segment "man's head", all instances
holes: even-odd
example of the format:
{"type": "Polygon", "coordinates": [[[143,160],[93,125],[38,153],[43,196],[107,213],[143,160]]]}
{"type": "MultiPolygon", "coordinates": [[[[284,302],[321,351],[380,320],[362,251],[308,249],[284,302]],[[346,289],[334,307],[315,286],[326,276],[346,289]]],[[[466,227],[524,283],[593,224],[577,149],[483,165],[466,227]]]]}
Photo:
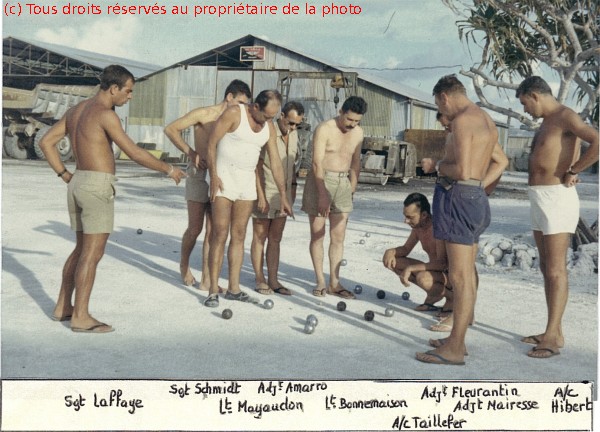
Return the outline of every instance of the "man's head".
{"type": "Polygon", "coordinates": [[[281,108],[282,96],[277,90],[263,90],[258,95],[252,105],[252,109],[250,112],[253,118],[258,124],[262,124],[275,118],[281,108]]]}
{"type": "Polygon", "coordinates": [[[302,123],[304,115],[304,109],[303,105],[299,102],[289,101],[284,106],[280,117],[278,121],[278,125],[283,135],[286,135],[296,129],[302,123]]]}
{"type": "Polygon", "coordinates": [[[228,85],[225,91],[224,99],[228,106],[247,103],[252,97],[252,95],[249,86],[244,82],[240,80],[235,79],[228,85]]]}
{"type": "Polygon", "coordinates": [[[343,133],[349,132],[358,126],[363,116],[367,112],[368,104],[362,97],[355,96],[351,96],[345,100],[340,110],[340,113],[338,119],[338,126],[343,133]]]}
{"type": "Polygon", "coordinates": [[[104,69],[100,76],[100,89],[111,94],[114,105],[121,106],[128,102],[132,98],[133,87],[135,83],[135,79],[132,73],[125,68],[119,65],[110,65],[104,69]]]}
{"type": "Polygon", "coordinates": [[[550,87],[547,82],[540,77],[536,76],[531,76],[522,81],[516,91],[516,96],[520,101],[524,108],[525,112],[531,115],[532,117],[537,118],[541,117],[543,113],[542,108],[542,101],[548,97],[552,97],[552,92],[550,87]]]}
{"type": "Polygon", "coordinates": [[[405,218],[404,222],[412,228],[417,228],[421,226],[430,215],[430,204],[426,196],[419,193],[410,193],[404,201],[404,206],[403,213],[405,218]]]}
{"type": "Polygon", "coordinates": [[[454,117],[456,109],[454,101],[466,97],[466,90],[463,84],[458,79],[453,73],[452,75],[446,75],[439,79],[433,89],[433,95],[439,111],[448,118],[448,120],[452,121],[454,117]]]}

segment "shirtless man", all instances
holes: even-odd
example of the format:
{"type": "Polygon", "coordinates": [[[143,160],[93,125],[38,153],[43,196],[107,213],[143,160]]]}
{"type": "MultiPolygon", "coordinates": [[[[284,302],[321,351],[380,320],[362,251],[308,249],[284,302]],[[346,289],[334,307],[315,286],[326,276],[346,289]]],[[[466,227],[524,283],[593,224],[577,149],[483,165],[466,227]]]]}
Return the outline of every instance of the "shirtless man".
{"type": "Polygon", "coordinates": [[[209,242],[212,223],[210,209],[209,187],[206,181],[206,159],[208,138],[217,119],[228,107],[237,104],[246,104],[251,97],[251,93],[247,84],[239,80],[233,80],[226,89],[223,101],[216,105],[196,109],[166,126],[164,132],[175,146],[189,157],[186,182],[186,195],[188,214],[188,226],[182,237],[180,265],[180,270],[183,283],[187,286],[195,285],[196,281],[191,272],[189,262],[192,251],[201,232],[206,214],[206,229],[202,253],[202,274],[199,288],[208,292],[210,284],[208,266],[209,242]],[[193,126],[194,130],[194,149],[183,140],[182,131],[193,126]]]}
{"type": "Polygon", "coordinates": [[[229,282],[225,298],[247,302],[250,298],[247,293],[240,290],[239,282],[244,252],[244,241],[249,218],[257,198],[256,181],[257,183],[256,168],[262,147],[266,144],[275,183],[282,198],[279,211],[283,214],[292,215],[292,210],[286,195],[283,171],[278,154],[275,128],[272,120],[280,110],[282,97],[278,91],[266,90],[259,93],[254,103],[247,105],[237,105],[227,108],[215,124],[208,142],[208,166],[210,177],[210,193],[212,205],[213,226],[209,255],[210,293],[203,305],[216,308],[219,304],[218,289],[218,280],[222,265],[226,240],[230,232],[230,241],[228,250],[229,282]]]}
{"type": "MultiPolygon", "coordinates": [[[[415,308],[419,311],[437,311],[441,309],[434,304],[443,299],[448,280],[445,272],[447,265],[445,256],[438,256],[437,246],[433,234],[433,225],[429,202],[425,196],[419,193],[411,193],[404,201],[404,220],[411,228],[411,232],[404,245],[386,250],[383,257],[383,265],[397,274],[403,284],[408,287],[411,282],[423,289],[427,294],[424,303],[415,308]],[[430,264],[438,264],[439,270],[426,269],[422,261],[407,257],[419,241],[429,258],[430,264]]],[[[446,255],[441,247],[441,255],[446,255]]]]}
{"type": "Polygon", "coordinates": [[[339,273],[343,253],[345,233],[349,214],[353,208],[352,198],[357,185],[360,168],[360,157],[363,138],[363,131],[359,124],[367,109],[367,102],[362,97],[350,96],[344,103],[338,116],[317,126],[313,139],[313,157],[312,168],[307,177],[303,194],[302,209],[308,213],[311,233],[310,252],[316,278],[316,287],[313,291],[314,296],[324,296],[328,293],[347,299],[355,298],[354,294],[347,290],[340,284],[339,273]],[[330,276],[329,285],[326,285],[323,269],[325,228],[327,219],[330,224],[330,241],[329,250],[330,276]]]}
{"type": "MultiPolygon", "coordinates": [[[[275,293],[283,295],[292,295],[291,291],[279,282],[278,273],[280,258],[280,244],[288,215],[280,214],[280,195],[273,178],[270,160],[263,147],[257,168],[257,191],[258,197],[253,214],[253,236],[251,248],[251,258],[255,273],[256,291],[266,295],[275,293]],[[268,273],[268,285],[263,271],[265,252],[265,242],[267,243],[266,252],[266,261],[268,273]]],[[[297,127],[303,122],[304,108],[300,102],[289,101],[284,106],[275,127],[277,135],[278,154],[282,164],[288,201],[292,206],[295,200],[297,183],[295,169],[295,162],[298,151],[298,138],[297,127]]]]}
{"type": "Polygon", "coordinates": [[[148,168],[165,173],[178,184],[186,174],[178,168],[159,160],[135,144],[125,133],[113,108],[124,105],[131,99],[134,85],[134,76],[122,66],[112,65],[104,69],[100,78],[100,90],[95,96],[68,110],[61,120],[53,126],[41,140],[40,146],[51,167],[68,186],[68,204],[71,226],[76,233],[76,245],[63,267],[63,277],[60,292],[52,318],[57,321],[71,320],[71,331],[90,333],[108,333],[114,330],[112,326],[102,323],[91,316],[88,308],[97,266],[104,253],[106,244],[114,225],[115,165],[111,141],[121,148],[132,160],[148,168]],[[72,174],[66,169],[60,158],[56,145],[67,134],[70,139],[76,163],[76,171],[72,174]],[[72,304],[73,291],[76,295],[72,304]]]}
{"type": "Polygon", "coordinates": [[[494,123],[488,114],[467,98],[465,86],[453,75],[441,78],[434,87],[433,92],[439,111],[451,121],[452,133],[445,146],[445,158],[437,163],[438,178],[434,194],[433,207],[433,225],[435,239],[444,240],[449,270],[449,279],[454,291],[454,321],[450,336],[441,343],[429,342],[439,346],[433,350],[416,354],[417,360],[428,363],[441,364],[464,365],[466,331],[472,321],[476,296],[476,279],[475,266],[479,237],[490,223],[490,211],[487,195],[484,189],[496,179],[490,177],[489,168],[494,150],[498,144],[498,133],[494,123]]]}
{"type": "Polygon", "coordinates": [[[529,161],[529,196],[531,204],[531,216],[533,232],[539,254],[540,268],[543,275],[548,317],[546,328],[544,333],[523,338],[523,342],[536,345],[526,355],[535,358],[548,358],[560,354],[559,349],[564,346],[564,337],[561,324],[568,297],[568,276],[566,266],[566,254],[569,246],[571,234],[575,232],[579,218],[579,200],[575,186],[578,182],[578,174],[598,161],[599,141],[598,130],[587,124],[572,110],[559,103],[552,95],[549,85],[541,77],[533,76],[524,80],[519,86],[516,93],[526,112],[534,118],[543,118],[542,123],[533,140],[529,161]],[[580,139],[590,144],[589,148],[580,156],[580,139]]]}

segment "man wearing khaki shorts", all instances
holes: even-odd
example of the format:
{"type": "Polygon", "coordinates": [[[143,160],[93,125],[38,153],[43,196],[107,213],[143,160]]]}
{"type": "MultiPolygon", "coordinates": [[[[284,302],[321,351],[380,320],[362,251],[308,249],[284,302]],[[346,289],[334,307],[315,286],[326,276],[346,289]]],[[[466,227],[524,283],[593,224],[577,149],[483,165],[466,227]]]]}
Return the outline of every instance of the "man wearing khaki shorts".
{"type": "Polygon", "coordinates": [[[316,286],[312,294],[316,296],[323,296],[327,293],[345,298],[354,298],[354,294],[342,287],[339,278],[339,269],[343,255],[343,245],[349,213],[352,211],[352,197],[357,185],[360,168],[360,157],[363,138],[363,131],[359,124],[368,107],[366,102],[362,97],[350,96],[344,103],[337,117],[322,123],[316,128],[313,140],[313,158],[312,169],[307,178],[303,195],[302,210],[308,213],[311,233],[310,252],[316,278],[316,286]],[[330,242],[328,254],[330,263],[330,275],[329,286],[326,285],[323,270],[325,226],[328,219],[330,224],[330,242]]]}

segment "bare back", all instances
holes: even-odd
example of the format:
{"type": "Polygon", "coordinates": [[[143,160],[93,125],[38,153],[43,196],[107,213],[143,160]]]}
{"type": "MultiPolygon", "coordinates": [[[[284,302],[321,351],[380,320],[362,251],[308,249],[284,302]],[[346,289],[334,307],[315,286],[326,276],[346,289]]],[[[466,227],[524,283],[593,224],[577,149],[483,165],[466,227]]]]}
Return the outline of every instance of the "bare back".
{"type": "Polygon", "coordinates": [[[327,171],[342,172],[348,171],[351,167],[352,160],[358,146],[362,146],[363,136],[363,130],[358,126],[345,134],[337,127],[335,118],[321,124],[318,128],[319,129],[318,137],[324,144],[324,157],[322,163],[323,169],[327,171]]]}
{"type": "Polygon", "coordinates": [[[205,155],[207,151],[208,139],[212,131],[217,120],[227,107],[226,103],[221,103],[219,104],[198,109],[199,113],[195,116],[202,121],[196,121],[193,127],[194,135],[194,142],[195,150],[198,154],[205,155]]]}
{"type": "Polygon", "coordinates": [[[115,169],[114,156],[108,132],[103,125],[103,119],[107,116],[116,115],[112,110],[103,105],[94,97],[79,104],[66,113],[66,127],[67,133],[70,139],[76,163],[76,169],[83,170],[105,172],[115,174],[115,169]]]}
{"type": "Polygon", "coordinates": [[[580,142],[576,135],[567,129],[567,116],[576,114],[566,106],[551,115],[545,117],[532,142],[529,160],[529,185],[553,185],[562,183],[562,178],[564,174],[578,158],[580,147],[580,142]]]}
{"type": "Polygon", "coordinates": [[[448,135],[445,148],[445,156],[444,161],[457,165],[464,178],[480,180],[484,178],[489,166],[494,148],[498,140],[498,133],[495,124],[489,115],[475,104],[470,104],[465,110],[461,112],[453,119],[452,128],[453,132],[448,135]]]}

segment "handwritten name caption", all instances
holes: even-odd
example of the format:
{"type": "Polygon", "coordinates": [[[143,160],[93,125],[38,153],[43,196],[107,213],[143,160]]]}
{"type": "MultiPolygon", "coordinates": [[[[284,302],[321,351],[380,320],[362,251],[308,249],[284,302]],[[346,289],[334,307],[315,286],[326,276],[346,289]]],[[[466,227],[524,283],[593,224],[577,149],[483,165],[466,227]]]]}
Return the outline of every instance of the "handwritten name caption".
{"type": "MultiPolygon", "coordinates": [[[[120,389],[114,389],[109,391],[108,396],[102,396],[95,392],[93,393],[92,404],[92,408],[120,408],[127,409],[128,414],[135,414],[137,409],[140,409],[144,407],[142,399],[134,398],[128,399],[123,396],[123,391],[120,389]]],[[[79,393],[76,395],[69,394],[64,397],[65,405],[68,408],[72,408],[78,412],[84,407],[86,407],[87,398],[79,393]]]]}

